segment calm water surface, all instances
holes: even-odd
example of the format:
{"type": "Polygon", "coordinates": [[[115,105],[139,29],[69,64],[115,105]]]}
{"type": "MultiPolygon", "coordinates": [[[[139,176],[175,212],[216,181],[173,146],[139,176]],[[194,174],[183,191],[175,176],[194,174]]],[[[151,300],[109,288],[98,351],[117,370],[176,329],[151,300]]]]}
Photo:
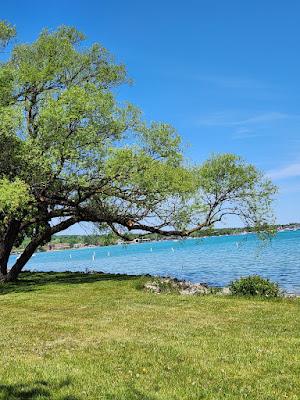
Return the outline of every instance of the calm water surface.
{"type": "MultiPolygon", "coordinates": [[[[169,241],[90,248],[40,253],[35,254],[27,266],[27,270],[52,271],[84,271],[88,269],[113,273],[166,275],[196,282],[206,282],[211,285],[221,286],[226,285],[234,278],[251,274],[258,274],[271,279],[279,283],[281,287],[290,292],[300,293],[300,230],[279,233],[270,243],[261,243],[253,234],[236,236],[211,237],[202,239],[192,239],[176,241],[169,241]]],[[[14,262],[17,256],[11,256],[10,265],[14,262]]]]}

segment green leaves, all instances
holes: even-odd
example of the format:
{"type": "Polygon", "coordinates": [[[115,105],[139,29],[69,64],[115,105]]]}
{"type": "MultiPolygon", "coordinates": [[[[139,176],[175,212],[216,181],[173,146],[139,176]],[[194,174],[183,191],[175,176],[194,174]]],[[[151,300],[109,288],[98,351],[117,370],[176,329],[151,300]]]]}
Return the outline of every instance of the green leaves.
{"type": "Polygon", "coordinates": [[[238,156],[231,154],[225,154],[213,156],[195,171],[202,200],[208,204],[212,210],[213,220],[218,221],[227,215],[235,215],[242,219],[246,225],[256,226],[258,230],[263,227],[273,223],[272,204],[272,200],[277,191],[277,189],[270,180],[264,178],[263,174],[252,165],[247,163],[238,156]]]}
{"type": "Polygon", "coordinates": [[[258,275],[253,275],[251,276],[243,277],[239,279],[232,281],[229,286],[230,291],[232,295],[243,296],[260,296],[270,298],[274,297],[278,297],[282,294],[280,289],[277,283],[273,282],[258,275]]]}
{"type": "Polygon", "coordinates": [[[182,156],[180,150],[181,139],[174,128],[167,124],[154,122],[149,126],[142,124],[138,127],[138,131],[142,139],[144,145],[144,149],[152,156],[158,158],[167,160],[174,165],[179,165],[182,160],[182,156]]]}
{"type": "Polygon", "coordinates": [[[27,207],[31,197],[29,193],[29,189],[28,185],[24,182],[17,178],[11,182],[6,178],[2,178],[4,179],[0,179],[0,214],[9,215],[14,215],[14,218],[20,212],[21,212],[27,207]]]}
{"type": "Polygon", "coordinates": [[[170,163],[155,159],[145,151],[137,148],[128,148],[117,149],[111,148],[110,155],[106,163],[106,175],[117,181],[122,189],[122,186],[128,190],[134,190],[141,195],[146,196],[154,195],[158,198],[160,196],[164,199],[173,196],[189,192],[193,186],[192,179],[193,177],[190,171],[181,166],[175,166],[170,163]]]}
{"type": "Polygon", "coordinates": [[[71,85],[81,85],[91,81],[99,87],[106,88],[122,83],[126,80],[126,75],[124,66],[114,64],[112,57],[104,48],[99,45],[93,45],[89,50],[80,50],[79,45],[84,38],[84,36],[74,28],[63,26],[52,32],[47,30],[43,31],[37,40],[32,44],[22,44],[15,47],[12,54],[11,65],[14,70],[17,82],[23,90],[29,87],[33,87],[39,93],[45,90],[54,90],[59,91],[71,85]]]}
{"type": "Polygon", "coordinates": [[[205,191],[212,194],[217,193],[225,195],[233,193],[253,187],[260,174],[258,172],[252,165],[248,165],[238,156],[231,154],[225,154],[213,156],[199,168],[199,179],[200,187],[205,191]]]}
{"type": "Polygon", "coordinates": [[[16,28],[6,21],[0,21],[0,49],[6,46],[11,39],[16,36],[16,28]]]}

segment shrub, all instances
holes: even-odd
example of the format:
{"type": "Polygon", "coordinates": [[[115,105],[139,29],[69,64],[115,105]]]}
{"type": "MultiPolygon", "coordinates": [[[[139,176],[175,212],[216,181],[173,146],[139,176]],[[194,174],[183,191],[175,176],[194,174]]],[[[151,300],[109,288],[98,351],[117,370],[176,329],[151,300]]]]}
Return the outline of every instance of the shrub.
{"type": "Polygon", "coordinates": [[[229,286],[231,293],[235,295],[250,296],[276,297],[280,296],[281,292],[278,284],[273,282],[258,275],[251,276],[243,277],[242,278],[232,281],[229,286]]]}

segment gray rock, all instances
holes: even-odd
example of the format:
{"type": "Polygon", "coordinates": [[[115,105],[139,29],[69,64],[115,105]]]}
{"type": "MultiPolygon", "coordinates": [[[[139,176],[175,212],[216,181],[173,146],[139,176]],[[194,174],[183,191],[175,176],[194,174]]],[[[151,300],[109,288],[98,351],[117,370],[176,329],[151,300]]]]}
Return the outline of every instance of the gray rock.
{"type": "Polygon", "coordinates": [[[230,295],[231,293],[229,288],[228,287],[224,287],[223,289],[222,287],[221,293],[224,295],[230,295]]]}
{"type": "Polygon", "coordinates": [[[161,278],[156,280],[145,283],[144,288],[145,290],[156,293],[167,292],[176,292],[182,295],[197,295],[210,293],[210,290],[207,284],[199,283],[192,283],[188,281],[180,281],[176,279],[168,278],[161,278]]]}
{"type": "Polygon", "coordinates": [[[154,293],[159,293],[161,292],[161,288],[159,286],[156,282],[148,282],[144,285],[144,289],[150,291],[154,293]]]}

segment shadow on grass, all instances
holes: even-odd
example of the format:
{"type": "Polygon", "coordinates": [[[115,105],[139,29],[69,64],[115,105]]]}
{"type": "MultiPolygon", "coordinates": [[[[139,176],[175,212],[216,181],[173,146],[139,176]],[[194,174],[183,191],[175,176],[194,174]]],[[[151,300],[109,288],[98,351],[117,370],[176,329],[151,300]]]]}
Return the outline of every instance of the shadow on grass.
{"type": "MultiPolygon", "coordinates": [[[[38,400],[47,399],[52,399],[54,394],[53,392],[61,389],[65,387],[70,385],[70,380],[67,379],[58,384],[51,384],[46,381],[37,381],[33,383],[29,384],[22,383],[18,384],[0,384],[0,399],[15,400],[31,400],[40,399],[38,400]]],[[[71,395],[63,395],[59,397],[55,397],[61,400],[80,400],[79,397],[71,395]]]]}
{"type": "Polygon", "coordinates": [[[108,274],[100,272],[89,273],[75,272],[66,271],[68,272],[22,272],[19,277],[18,281],[14,283],[0,283],[0,295],[16,292],[28,292],[36,290],[40,287],[45,285],[62,284],[77,284],[92,283],[98,281],[118,281],[131,280],[136,278],[136,275],[115,274],[108,274]]]}
{"type": "MultiPolygon", "coordinates": [[[[55,398],[59,400],[81,400],[83,399],[71,394],[65,395],[60,395],[56,392],[70,385],[70,380],[67,379],[58,384],[55,384],[44,381],[37,381],[30,384],[21,383],[19,384],[0,384],[0,400],[46,400],[55,398]]],[[[128,386],[124,393],[121,396],[107,393],[102,398],[106,400],[158,400],[159,397],[146,394],[135,388],[128,386]]]]}

